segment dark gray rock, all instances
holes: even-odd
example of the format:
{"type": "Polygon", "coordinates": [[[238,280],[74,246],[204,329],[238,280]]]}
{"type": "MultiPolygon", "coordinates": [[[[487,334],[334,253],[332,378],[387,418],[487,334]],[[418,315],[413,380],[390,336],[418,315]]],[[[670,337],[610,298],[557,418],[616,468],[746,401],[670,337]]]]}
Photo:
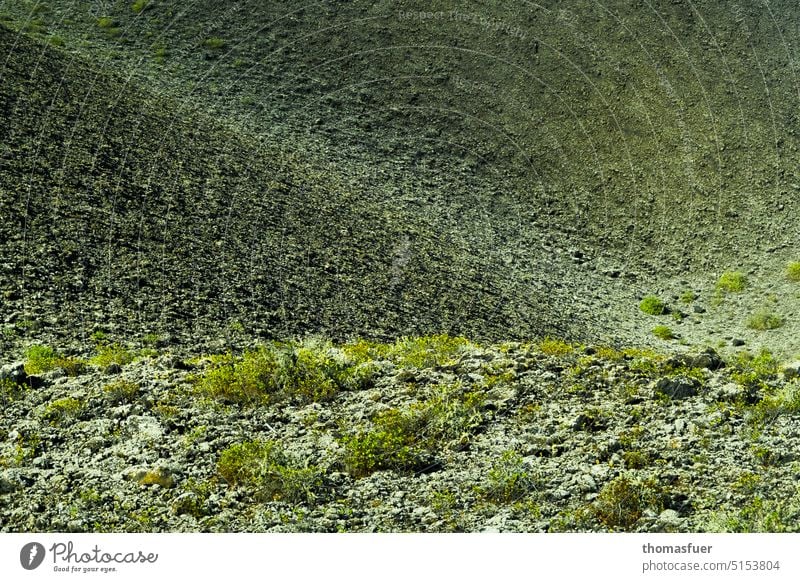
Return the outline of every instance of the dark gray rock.
{"type": "Polygon", "coordinates": [[[24,384],[27,378],[27,375],[24,369],[24,362],[16,362],[14,363],[5,365],[0,368],[0,381],[9,380],[17,384],[24,384]]]}
{"type": "Polygon", "coordinates": [[[672,399],[683,399],[698,395],[698,391],[699,383],[696,379],[679,376],[674,378],[663,378],[658,381],[656,385],[656,391],[672,399]]]}

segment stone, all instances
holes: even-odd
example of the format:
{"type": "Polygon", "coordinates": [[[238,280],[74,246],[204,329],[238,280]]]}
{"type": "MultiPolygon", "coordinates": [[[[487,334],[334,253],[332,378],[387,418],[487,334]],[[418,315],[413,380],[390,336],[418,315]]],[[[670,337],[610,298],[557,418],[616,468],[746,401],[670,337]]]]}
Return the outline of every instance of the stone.
{"type": "Polygon", "coordinates": [[[674,378],[663,378],[658,381],[656,385],[656,390],[660,393],[670,398],[675,400],[688,398],[697,395],[699,382],[696,379],[679,376],[674,378]]]}
{"type": "Polygon", "coordinates": [[[19,488],[19,483],[13,480],[6,475],[0,473],[0,495],[8,494],[13,492],[19,488]]]}
{"type": "Polygon", "coordinates": [[[576,483],[581,493],[589,493],[597,491],[597,485],[595,479],[589,474],[581,474],[576,478],[576,483]]]}
{"type": "Polygon", "coordinates": [[[27,375],[24,369],[24,362],[17,362],[0,367],[0,381],[9,380],[17,384],[22,384],[27,380],[27,375]]]}
{"type": "Polygon", "coordinates": [[[741,339],[737,338],[736,338],[732,340],[732,346],[737,347],[743,346],[745,345],[745,341],[741,339]]]}
{"type": "Polygon", "coordinates": [[[682,520],[678,512],[673,509],[666,509],[658,515],[657,522],[660,528],[669,531],[681,527],[682,520]]]}

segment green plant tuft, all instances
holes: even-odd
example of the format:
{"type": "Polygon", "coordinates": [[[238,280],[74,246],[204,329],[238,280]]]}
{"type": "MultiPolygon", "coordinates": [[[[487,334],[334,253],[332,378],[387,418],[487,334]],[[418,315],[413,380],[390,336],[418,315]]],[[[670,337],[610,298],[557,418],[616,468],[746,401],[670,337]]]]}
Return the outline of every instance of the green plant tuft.
{"type": "Polygon", "coordinates": [[[346,354],[326,343],[308,340],[300,343],[271,343],[245,352],[240,358],[229,354],[212,358],[212,366],[196,382],[199,390],[213,397],[232,402],[247,403],[265,403],[277,397],[296,398],[304,402],[317,402],[331,399],[341,390],[360,389],[369,386],[375,372],[374,364],[367,362],[359,364],[348,358],[346,354]]]}
{"type": "Polygon", "coordinates": [[[345,450],[344,465],[354,477],[362,477],[379,470],[418,471],[430,466],[434,463],[437,452],[450,446],[461,447],[468,443],[471,435],[483,421],[483,394],[476,392],[464,392],[460,384],[433,387],[433,396],[427,401],[414,403],[401,409],[390,409],[380,413],[373,419],[371,428],[340,438],[345,450]]]}
{"type": "Polygon", "coordinates": [[[112,403],[117,404],[131,402],[136,398],[140,390],[140,386],[136,383],[125,380],[120,380],[104,386],[103,390],[106,396],[112,403]]]}
{"type": "Polygon", "coordinates": [[[760,309],[751,315],[747,320],[746,324],[748,328],[760,331],[764,331],[776,329],[782,326],[784,322],[782,318],[768,309],[760,309]]]}
{"type": "Polygon", "coordinates": [[[665,303],[655,296],[650,295],[643,298],[639,306],[640,310],[646,314],[656,316],[665,314],[667,310],[665,303]]]}
{"type": "Polygon", "coordinates": [[[794,261],[787,264],[785,275],[788,280],[794,282],[800,282],[800,262],[794,261]]]}
{"type": "Polygon", "coordinates": [[[739,271],[727,271],[722,274],[716,284],[717,290],[729,293],[735,293],[743,291],[748,286],[748,280],[746,275],[739,271]]]}
{"type": "Polygon", "coordinates": [[[664,325],[659,325],[653,328],[652,333],[658,338],[664,340],[670,340],[675,339],[675,335],[672,330],[668,326],[664,325]]]}
{"type": "Polygon", "coordinates": [[[217,37],[213,37],[208,39],[203,43],[206,48],[213,50],[220,50],[225,48],[227,44],[226,41],[221,38],[217,37]]]}
{"type": "Polygon", "coordinates": [[[137,0],[132,4],[132,9],[135,13],[139,14],[149,6],[150,0],[137,0]]]}

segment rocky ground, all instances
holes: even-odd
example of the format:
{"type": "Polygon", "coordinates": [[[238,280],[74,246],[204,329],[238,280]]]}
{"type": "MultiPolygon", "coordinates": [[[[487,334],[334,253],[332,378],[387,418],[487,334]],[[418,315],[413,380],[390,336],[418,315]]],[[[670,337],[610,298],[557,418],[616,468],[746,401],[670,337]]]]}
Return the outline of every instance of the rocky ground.
{"type": "Polygon", "coordinates": [[[798,357],[800,353],[800,274],[795,71],[784,39],[795,37],[797,3],[728,8],[716,2],[639,7],[623,2],[523,6],[512,3],[324,2],[302,7],[282,1],[191,2],[0,1],[0,118],[0,228],[0,531],[783,531],[797,528],[798,357]],[[664,308],[648,314],[641,306],[646,295],[664,308]],[[262,344],[312,334],[326,339],[262,344]]]}
{"type": "Polygon", "coordinates": [[[482,347],[457,338],[435,337],[384,345],[361,343],[336,347],[319,341],[249,352],[247,357],[189,357],[149,350],[143,354],[115,346],[100,347],[92,359],[69,358],[50,350],[2,367],[0,442],[0,531],[143,532],[174,531],[355,531],[794,531],[800,516],[800,464],[794,444],[800,436],[798,364],[780,365],[768,354],[741,354],[725,363],[712,349],[692,355],[660,355],[655,352],[569,345],[552,339],[536,344],[507,343],[482,347]],[[264,358],[274,352],[287,357],[265,377],[264,358]]]}

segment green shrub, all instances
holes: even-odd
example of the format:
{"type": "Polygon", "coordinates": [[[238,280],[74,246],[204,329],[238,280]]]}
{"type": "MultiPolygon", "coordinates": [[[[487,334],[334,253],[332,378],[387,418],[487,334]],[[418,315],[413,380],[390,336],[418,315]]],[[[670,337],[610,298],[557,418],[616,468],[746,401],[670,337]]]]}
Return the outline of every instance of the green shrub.
{"type": "Polygon", "coordinates": [[[749,411],[747,419],[750,424],[754,426],[770,424],[781,415],[791,415],[800,412],[800,385],[796,383],[789,383],[784,385],[776,392],[764,398],[760,401],[749,411]]]}
{"type": "Polygon", "coordinates": [[[229,355],[213,357],[211,368],[197,380],[198,389],[210,396],[233,402],[248,403],[265,403],[276,397],[297,398],[305,403],[329,400],[341,390],[358,389],[369,386],[376,371],[372,363],[357,363],[349,359],[342,351],[334,349],[330,344],[308,341],[302,343],[271,343],[246,352],[240,357],[229,355]]]}
{"type": "Polygon", "coordinates": [[[643,298],[639,306],[641,311],[647,314],[656,316],[665,314],[667,310],[666,306],[658,297],[650,295],[643,298]]]}
{"type": "Polygon", "coordinates": [[[68,420],[78,417],[82,411],[84,407],[83,403],[76,399],[72,398],[64,398],[52,402],[45,408],[42,417],[55,425],[60,424],[68,420]]]}
{"type": "Polygon", "coordinates": [[[743,404],[756,404],[761,398],[760,392],[768,391],[767,380],[773,379],[777,375],[779,368],[779,363],[769,351],[764,348],[758,355],[754,356],[748,352],[740,352],[730,367],[730,378],[745,389],[742,395],[743,404]]]}
{"type": "Polygon", "coordinates": [[[697,297],[694,291],[688,290],[682,293],[680,297],[680,301],[685,304],[691,304],[697,297]]]}
{"type": "Polygon", "coordinates": [[[232,487],[247,487],[255,490],[258,498],[267,501],[283,500],[294,503],[313,503],[323,491],[323,474],[319,468],[312,466],[301,466],[297,460],[287,455],[276,441],[250,441],[231,446],[221,453],[217,466],[220,475],[232,487]]]}
{"type": "Polygon", "coordinates": [[[104,386],[103,390],[107,398],[113,403],[117,404],[125,402],[132,402],[139,393],[140,387],[137,383],[125,380],[120,380],[104,386]]]}
{"type": "Polygon", "coordinates": [[[42,345],[32,345],[25,352],[25,362],[24,367],[27,374],[34,375],[45,373],[60,368],[64,370],[67,375],[71,376],[75,376],[81,373],[85,367],[85,363],[81,360],[64,356],[51,347],[42,345]]]}
{"type": "Polygon", "coordinates": [[[596,519],[611,530],[623,530],[628,531],[634,528],[646,509],[652,509],[658,512],[662,510],[663,502],[661,493],[654,480],[639,480],[622,474],[604,486],[592,506],[591,511],[596,519]]]}
{"type": "Polygon", "coordinates": [[[653,328],[652,333],[658,338],[664,340],[671,340],[676,338],[673,332],[668,326],[663,325],[659,325],[653,328]]]}
{"type": "Polygon", "coordinates": [[[90,360],[90,364],[103,368],[116,364],[122,366],[131,363],[134,359],[134,354],[120,344],[116,343],[114,344],[98,344],[96,347],[97,355],[90,360]]]}
{"type": "Polygon", "coordinates": [[[115,22],[113,18],[109,17],[101,17],[97,19],[97,26],[104,29],[108,29],[115,26],[115,22]]]}
{"type": "Polygon", "coordinates": [[[496,503],[511,503],[520,500],[535,489],[535,480],[528,470],[522,457],[514,451],[505,451],[500,458],[495,461],[488,473],[486,485],[480,488],[481,495],[496,503]]]}
{"type": "Polygon", "coordinates": [[[751,315],[747,320],[746,324],[748,328],[760,331],[763,331],[776,329],[782,326],[784,322],[781,317],[767,309],[760,309],[751,315]]]}
{"type": "Polygon", "coordinates": [[[800,282],[800,262],[791,262],[787,265],[785,275],[788,280],[794,282],[800,282]]]}
{"type": "Polygon", "coordinates": [[[374,429],[343,437],[341,441],[345,449],[345,466],[349,473],[356,477],[366,476],[378,470],[386,469],[403,471],[420,469],[431,462],[423,435],[425,419],[417,410],[408,410],[390,409],[378,415],[373,421],[374,429]]]}
{"type": "Polygon", "coordinates": [[[716,286],[719,291],[731,293],[743,291],[747,286],[748,282],[746,275],[739,271],[727,271],[720,276],[716,286]]]}
{"type": "Polygon", "coordinates": [[[18,398],[22,392],[22,387],[15,382],[7,378],[0,380],[0,405],[5,406],[18,398]]]}
{"type": "Polygon", "coordinates": [[[629,451],[625,451],[621,454],[626,468],[635,470],[642,469],[650,463],[650,458],[648,454],[639,450],[633,450],[629,451]]]}

